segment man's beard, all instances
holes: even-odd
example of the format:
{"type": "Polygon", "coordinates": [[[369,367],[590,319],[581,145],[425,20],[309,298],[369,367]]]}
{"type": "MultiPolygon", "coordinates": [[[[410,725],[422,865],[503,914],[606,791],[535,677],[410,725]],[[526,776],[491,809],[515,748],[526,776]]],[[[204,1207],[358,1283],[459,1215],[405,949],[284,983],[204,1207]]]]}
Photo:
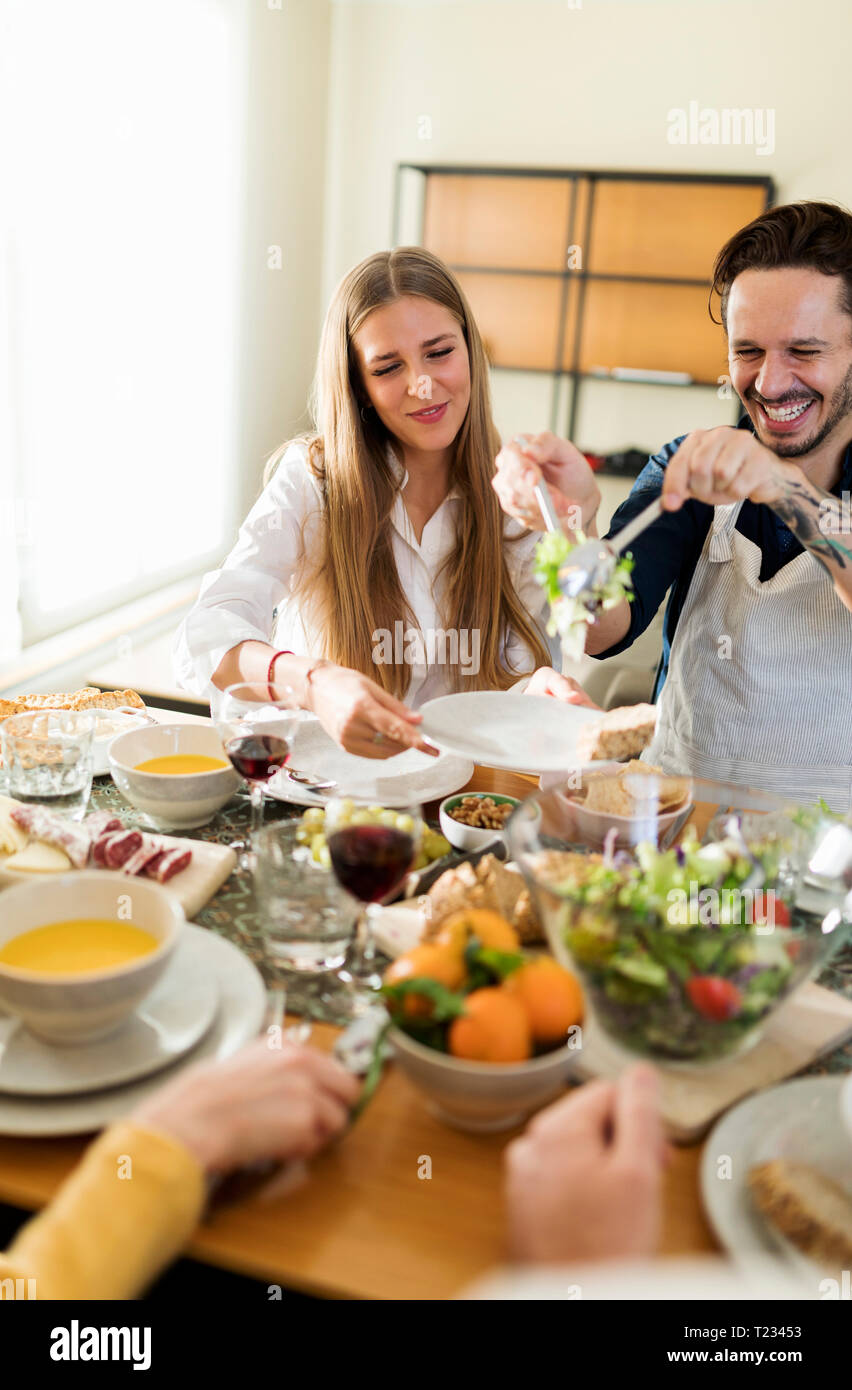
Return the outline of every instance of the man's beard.
{"type": "Polygon", "coordinates": [[[830,404],[828,415],[823,425],[812,435],[801,443],[787,443],[782,440],[774,440],[766,445],[778,456],[784,458],[795,458],[811,453],[819,447],[839,423],[852,412],[852,366],[835,391],[830,404]]]}

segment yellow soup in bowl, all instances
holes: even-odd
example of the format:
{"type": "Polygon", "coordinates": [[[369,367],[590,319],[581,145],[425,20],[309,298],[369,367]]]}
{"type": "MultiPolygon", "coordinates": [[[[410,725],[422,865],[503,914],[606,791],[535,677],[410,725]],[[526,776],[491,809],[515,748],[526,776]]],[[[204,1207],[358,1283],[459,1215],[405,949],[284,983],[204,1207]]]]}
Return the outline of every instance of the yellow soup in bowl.
{"type": "Polygon", "coordinates": [[[113,968],[152,953],[161,945],[160,940],[148,931],[119,920],[87,918],[55,922],[23,932],[0,947],[0,964],[23,970],[45,973],[74,974],[113,968]]]}
{"type": "Polygon", "coordinates": [[[187,775],[219,770],[230,767],[228,761],[210,756],[197,754],[177,754],[152,758],[135,765],[134,770],[149,773],[169,775],[187,775]]]}

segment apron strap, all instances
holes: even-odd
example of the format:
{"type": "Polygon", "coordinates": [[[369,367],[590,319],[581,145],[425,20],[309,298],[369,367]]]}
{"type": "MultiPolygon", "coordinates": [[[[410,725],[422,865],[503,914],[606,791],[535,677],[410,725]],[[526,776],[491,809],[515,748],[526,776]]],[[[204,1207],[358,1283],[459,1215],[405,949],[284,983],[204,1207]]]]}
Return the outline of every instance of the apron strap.
{"type": "Polygon", "coordinates": [[[743,504],[741,500],[737,503],[714,507],[714,515],[708,540],[708,559],[714,563],[730,561],[733,553],[732,549],[733,535],[739,513],[743,504]]]}

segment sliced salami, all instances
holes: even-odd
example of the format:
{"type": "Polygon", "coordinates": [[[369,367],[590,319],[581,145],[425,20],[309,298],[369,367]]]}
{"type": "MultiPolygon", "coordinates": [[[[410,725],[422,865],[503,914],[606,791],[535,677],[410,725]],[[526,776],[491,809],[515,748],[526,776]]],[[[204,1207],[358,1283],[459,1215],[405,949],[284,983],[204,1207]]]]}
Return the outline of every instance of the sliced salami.
{"type": "Polygon", "coordinates": [[[96,839],[92,845],[92,859],[95,865],[106,867],[105,852],[105,847],[113,832],[108,832],[96,839]]]}
{"type": "Polygon", "coordinates": [[[143,838],[141,832],[134,830],[124,830],[106,836],[103,850],[105,867],[112,869],[120,869],[141,847],[143,838]]]}
{"type": "Polygon", "coordinates": [[[151,874],[160,883],[165,883],[188,866],[192,857],[192,850],[177,848],[166,851],[153,868],[149,865],[145,872],[151,874]]]}
{"type": "Polygon", "coordinates": [[[82,822],[83,828],[89,832],[93,842],[111,832],[117,832],[124,829],[122,821],[115,815],[107,811],[101,810],[90,813],[82,822]]]}
{"type": "Polygon", "coordinates": [[[150,836],[143,835],[141,845],[122,867],[122,872],[128,875],[137,875],[143,872],[148,864],[161,858],[163,853],[162,843],[150,836]]]}
{"type": "Polygon", "coordinates": [[[51,844],[64,851],[76,868],[83,868],[88,861],[91,842],[90,835],[81,826],[66,820],[39,805],[22,805],[14,808],[10,813],[11,819],[35,839],[51,844]]]}

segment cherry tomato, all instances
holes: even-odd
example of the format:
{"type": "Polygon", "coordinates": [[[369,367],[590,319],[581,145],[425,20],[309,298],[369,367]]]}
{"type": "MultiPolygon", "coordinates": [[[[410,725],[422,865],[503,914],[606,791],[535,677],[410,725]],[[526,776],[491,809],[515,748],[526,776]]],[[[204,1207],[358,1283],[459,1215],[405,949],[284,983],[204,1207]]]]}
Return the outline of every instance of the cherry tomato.
{"type": "Polygon", "coordinates": [[[765,907],[761,906],[755,914],[755,925],[766,925],[772,916],[774,926],[785,928],[791,927],[791,916],[789,906],[782,900],[774,897],[771,902],[772,912],[768,913],[765,907]]]}
{"type": "Polygon", "coordinates": [[[714,1021],[723,1022],[734,1017],[740,1012],[742,997],[740,990],[730,982],[720,977],[709,977],[695,976],[686,982],[686,991],[695,1010],[703,1016],[714,1021]]]}

